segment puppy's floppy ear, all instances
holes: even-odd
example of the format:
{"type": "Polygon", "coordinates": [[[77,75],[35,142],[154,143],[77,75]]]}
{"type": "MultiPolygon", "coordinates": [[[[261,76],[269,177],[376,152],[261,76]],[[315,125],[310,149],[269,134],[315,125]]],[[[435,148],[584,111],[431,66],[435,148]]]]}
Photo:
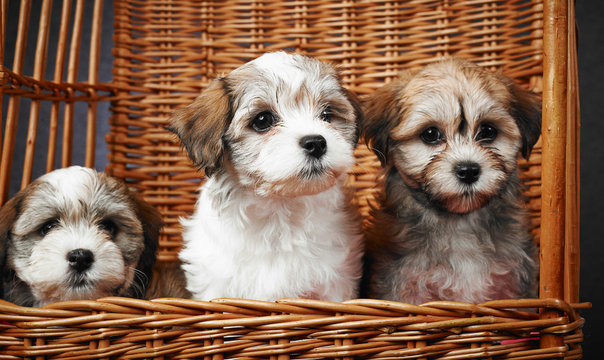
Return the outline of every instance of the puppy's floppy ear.
{"type": "MultiPolygon", "coordinates": [[[[21,202],[24,197],[24,193],[20,192],[12,198],[0,208],[0,269],[3,274],[6,261],[6,251],[11,229],[17,217],[21,202]]],[[[3,297],[2,280],[0,276],[0,298],[3,297]]]]}
{"type": "Polygon", "coordinates": [[[135,205],[135,212],[142,225],[144,240],[144,249],[139,259],[139,263],[137,265],[137,269],[144,273],[147,277],[147,279],[150,279],[152,273],[152,269],[156,260],[156,255],[159,245],[158,241],[161,227],[163,226],[161,215],[158,210],[157,210],[144,200],[141,195],[131,192],[132,198],[135,205]]]}
{"type": "Polygon", "coordinates": [[[402,111],[401,98],[405,87],[414,73],[409,70],[400,74],[398,78],[376,90],[366,98],[364,102],[365,108],[365,116],[360,125],[361,136],[369,148],[375,152],[383,166],[388,162],[388,155],[391,138],[391,131],[399,124],[402,119],[402,111]]]}
{"type": "Polygon", "coordinates": [[[352,92],[346,88],[342,88],[346,97],[350,103],[352,105],[356,121],[356,135],[355,144],[357,143],[360,135],[360,130],[361,126],[364,121],[364,114],[361,103],[358,97],[352,92]]]}
{"type": "Polygon", "coordinates": [[[229,93],[224,78],[217,78],[211,82],[207,88],[189,105],[174,112],[170,119],[170,125],[166,128],[179,137],[193,163],[200,168],[204,168],[207,175],[211,175],[215,169],[222,165],[224,148],[223,137],[230,123],[232,115],[229,93]]]}
{"type": "Polygon", "coordinates": [[[539,138],[541,133],[541,125],[542,117],[541,112],[542,108],[541,97],[534,93],[523,88],[519,85],[515,83],[512,79],[502,76],[503,80],[511,95],[510,108],[510,113],[514,118],[520,131],[522,139],[522,145],[521,152],[523,157],[528,160],[533,147],[539,138]]]}

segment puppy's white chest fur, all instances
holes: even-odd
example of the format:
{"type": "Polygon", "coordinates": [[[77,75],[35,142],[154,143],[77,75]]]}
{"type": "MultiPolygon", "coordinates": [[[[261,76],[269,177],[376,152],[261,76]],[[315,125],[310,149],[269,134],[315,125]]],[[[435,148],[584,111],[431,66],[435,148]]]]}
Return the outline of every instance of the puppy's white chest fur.
{"type": "Polygon", "coordinates": [[[300,297],[339,301],[357,297],[357,282],[361,272],[362,240],[352,212],[343,210],[348,200],[340,187],[335,186],[318,194],[291,198],[258,196],[248,189],[241,187],[228,173],[221,173],[211,178],[203,185],[195,213],[191,219],[181,221],[185,229],[183,236],[185,246],[180,255],[187,278],[188,289],[196,299],[205,300],[222,297],[247,298],[272,301],[284,297],[300,297]]]}

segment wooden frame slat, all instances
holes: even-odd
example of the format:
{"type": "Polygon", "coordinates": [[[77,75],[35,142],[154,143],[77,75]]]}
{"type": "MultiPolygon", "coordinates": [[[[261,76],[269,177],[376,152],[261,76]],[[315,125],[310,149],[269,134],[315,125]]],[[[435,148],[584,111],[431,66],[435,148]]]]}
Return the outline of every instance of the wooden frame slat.
{"type": "MultiPolygon", "coordinates": [[[[9,100],[4,131],[4,140],[2,144],[2,152],[0,160],[0,200],[3,204],[7,200],[10,182],[11,171],[13,158],[19,110],[20,100],[19,96],[12,96],[9,100]]],[[[15,51],[13,62],[13,71],[17,74],[22,74],[25,57],[27,34],[31,4],[31,0],[24,0],[20,3],[19,26],[20,30],[17,35],[15,51]]],[[[9,4],[5,4],[6,9],[9,4]]]]}
{"type": "MultiPolygon", "coordinates": [[[[44,78],[46,65],[50,23],[52,7],[52,0],[43,0],[38,30],[38,35],[35,53],[35,60],[33,78],[37,80],[43,80],[44,78]]],[[[40,115],[41,99],[33,99],[30,108],[29,124],[27,134],[25,154],[21,184],[21,189],[24,189],[32,180],[32,173],[34,165],[34,154],[36,146],[38,127],[38,120],[40,115]]]]}
{"type": "MultiPolygon", "coordinates": [[[[67,83],[73,83],[77,82],[78,75],[81,41],[82,34],[81,33],[84,9],[84,0],[77,0],[74,15],[69,53],[68,67],[67,72],[67,83]]],[[[67,167],[72,164],[73,148],[73,127],[75,102],[67,102],[64,111],[63,133],[62,142],[62,156],[61,167],[67,167]]],[[[73,91],[70,89],[67,94],[73,95],[73,91]]]]}
{"type": "MultiPolygon", "coordinates": [[[[54,82],[59,83],[63,82],[64,69],[67,50],[68,30],[70,14],[71,14],[71,0],[63,0],[61,10],[60,27],[58,36],[58,40],[56,52],[54,74],[54,82]]],[[[49,125],[49,138],[46,165],[46,172],[49,172],[55,169],[55,160],[57,148],[57,142],[59,118],[59,114],[61,103],[60,101],[52,101],[49,125]]]]}

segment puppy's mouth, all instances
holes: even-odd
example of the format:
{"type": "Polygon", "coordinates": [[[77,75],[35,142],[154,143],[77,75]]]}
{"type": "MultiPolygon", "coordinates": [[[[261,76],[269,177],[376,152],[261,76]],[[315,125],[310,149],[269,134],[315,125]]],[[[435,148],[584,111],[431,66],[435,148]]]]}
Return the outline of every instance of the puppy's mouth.
{"type": "Polygon", "coordinates": [[[491,195],[473,191],[467,191],[461,194],[449,195],[442,195],[436,198],[432,198],[431,201],[435,206],[435,207],[447,212],[461,215],[470,213],[483,207],[488,203],[492,196],[491,195]]]}
{"type": "Polygon", "coordinates": [[[264,196],[295,197],[310,195],[314,195],[324,191],[336,185],[337,180],[342,173],[324,166],[314,166],[301,169],[296,175],[277,181],[267,181],[263,180],[256,183],[254,189],[257,194],[264,196]]]}
{"type": "Polygon", "coordinates": [[[107,284],[103,285],[104,281],[91,279],[86,272],[82,273],[72,272],[74,273],[70,274],[66,282],[67,287],[78,293],[104,293],[104,296],[119,295],[124,289],[126,284],[123,282],[113,287],[108,287],[107,284]]]}
{"type": "Polygon", "coordinates": [[[68,286],[73,289],[80,290],[94,288],[95,286],[94,282],[88,277],[86,273],[79,273],[73,272],[75,273],[70,274],[69,278],[67,282],[68,286]]]}
{"type": "Polygon", "coordinates": [[[118,296],[125,290],[125,283],[121,283],[117,286],[111,288],[109,287],[105,287],[99,282],[91,280],[86,277],[79,277],[71,277],[68,281],[67,285],[68,291],[74,294],[79,294],[73,299],[84,298],[96,298],[106,296],[118,296]]]}
{"type": "Polygon", "coordinates": [[[420,185],[420,182],[410,178],[400,171],[399,172],[406,186],[412,190],[413,197],[418,201],[426,206],[430,206],[440,212],[444,213],[448,213],[461,215],[470,213],[484,207],[495,194],[476,191],[470,188],[460,193],[450,193],[434,191],[433,187],[420,185]]]}
{"type": "Polygon", "coordinates": [[[85,279],[79,279],[70,282],[70,286],[73,288],[79,289],[80,288],[91,287],[94,285],[89,280],[85,279]]]}
{"type": "Polygon", "coordinates": [[[325,175],[328,170],[322,163],[318,162],[311,164],[303,169],[302,169],[300,173],[300,177],[304,180],[312,180],[320,177],[324,175],[325,175]]]}

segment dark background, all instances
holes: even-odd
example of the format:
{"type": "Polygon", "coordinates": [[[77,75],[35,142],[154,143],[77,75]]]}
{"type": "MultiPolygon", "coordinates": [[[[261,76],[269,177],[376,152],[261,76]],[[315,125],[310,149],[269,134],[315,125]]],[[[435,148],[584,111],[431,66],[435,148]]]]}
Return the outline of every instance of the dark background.
{"type": "Polygon", "coordinates": [[[600,0],[578,0],[576,4],[576,15],[579,32],[579,46],[578,57],[581,116],[581,167],[580,176],[581,198],[580,217],[581,265],[580,300],[592,302],[593,308],[582,313],[586,319],[584,349],[584,359],[602,359],[604,354],[602,343],[604,339],[604,329],[600,326],[604,318],[604,244],[600,244],[604,230],[604,181],[600,176],[604,175],[604,142],[602,136],[604,129],[604,3],[600,0]]]}
{"type": "MultiPolygon", "coordinates": [[[[582,301],[592,302],[593,308],[582,313],[586,319],[584,349],[584,359],[600,359],[604,353],[600,341],[604,339],[604,329],[598,326],[604,321],[603,307],[604,293],[604,247],[601,243],[604,223],[604,181],[601,179],[604,161],[604,142],[601,137],[604,132],[604,62],[604,0],[579,0],[576,4],[576,15],[579,32],[579,45],[578,58],[581,116],[581,209],[581,290],[580,297],[582,301]]],[[[111,82],[112,55],[111,57],[113,9],[111,1],[105,1],[103,20],[103,32],[100,77],[99,82],[111,82]]],[[[96,168],[102,171],[107,163],[107,151],[103,146],[104,136],[108,131],[109,103],[99,103],[97,131],[97,143],[96,168]]],[[[18,1],[10,1],[9,6],[4,65],[12,69],[12,51],[10,41],[14,42],[16,31],[16,20],[18,13],[18,1]]],[[[77,104],[76,109],[76,134],[83,133],[82,123],[86,116],[86,104],[77,104]]],[[[85,58],[88,53],[89,41],[83,41],[81,50],[82,66],[80,70],[80,81],[86,81],[87,68],[85,58]]],[[[37,35],[37,28],[30,25],[28,37],[28,54],[33,54],[37,35]]],[[[42,164],[35,169],[34,178],[43,173],[45,154],[40,150],[36,155],[36,164],[42,164]]],[[[20,118],[18,139],[25,139],[28,118],[20,118]]],[[[22,141],[15,146],[15,162],[23,158],[24,145],[22,141]]],[[[11,195],[18,191],[20,174],[13,173],[14,180],[11,185],[11,195]]],[[[34,56],[27,56],[25,67],[27,75],[32,73],[34,56]]],[[[83,164],[84,154],[80,152],[74,152],[73,164],[83,164]]],[[[50,34],[57,33],[59,24],[56,18],[52,20],[50,34]]],[[[92,15],[91,2],[86,2],[85,20],[92,15]]],[[[39,13],[39,1],[33,1],[32,17],[39,13]]],[[[52,56],[49,56],[47,69],[51,74],[54,67],[52,56]]],[[[49,117],[49,106],[44,106],[40,118],[49,117]]],[[[83,34],[90,34],[90,22],[84,22],[83,34]]],[[[22,99],[21,109],[29,109],[29,100],[22,99]]],[[[57,0],[54,5],[53,13],[60,13],[60,4],[57,0]]],[[[6,112],[7,104],[3,98],[3,112],[6,112]]],[[[40,132],[47,132],[40,123],[40,132]]],[[[33,19],[31,24],[37,24],[37,20],[33,19]]],[[[39,141],[45,141],[42,136],[39,141]]],[[[60,159],[60,152],[56,157],[60,159]]]]}

